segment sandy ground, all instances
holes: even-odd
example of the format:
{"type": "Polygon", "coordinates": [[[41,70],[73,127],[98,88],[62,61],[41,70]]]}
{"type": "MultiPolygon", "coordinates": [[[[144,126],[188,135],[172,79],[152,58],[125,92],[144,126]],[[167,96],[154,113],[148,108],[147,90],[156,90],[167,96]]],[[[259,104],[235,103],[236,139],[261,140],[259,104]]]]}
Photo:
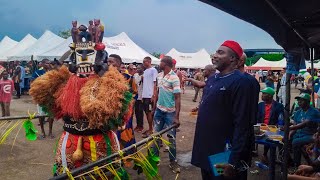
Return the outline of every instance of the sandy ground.
{"type": "MultiPolygon", "coordinates": [[[[14,130],[11,136],[7,140],[5,144],[0,146],[0,180],[22,180],[39,180],[51,178],[52,173],[52,167],[54,156],[53,150],[59,136],[62,132],[62,122],[56,121],[54,124],[53,131],[56,138],[52,139],[39,140],[31,142],[25,140],[23,129],[18,135],[14,146],[12,146],[14,138],[17,133],[18,129],[14,130]]],[[[177,134],[177,155],[179,163],[182,165],[182,171],[178,179],[185,180],[189,179],[196,180],[201,179],[200,170],[190,164],[196,118],[189,115],[191,109],[197,106],[198,102],[192,102],[194,92],[189,86],[182,98],[182,109],[180,117],[181,125],[180,130],[177,134]]],[[[11,109],[11,115],[27,115],[27,111],[34,112],[36,111],[36,107],[32,102],[30,96],[22,96],[22,98],[18,100],[12,100],[11,109]]],[[[167,180],[175,179],[175,174],[172,173],[168,166],[169,161],[168,157],[168,153],[162,152],[161,157],[160,174],[163,179],[167,180]]],[[[258,170],[259,172],[253,174],[249,172],[248,179],[253,180],[260,180],[267,179],[267,172],[263,170],[254,167],[249,170],[258,170]]],[[[137,175],[137,173],[133,171],[129,171],[132,179],[136,180],[145,179],[144,175],[137,175]]],[[[298,91],[294,89],[292,91],[292,100],[298,91]]],[[[38,121],[34,120],[35,127],[39,130],[38,121]]],[[[141,140],[141,134],[136,133],[137,140],[141,140]]],[[[48,122],[45,125],[46,132],[48,132],[48,122]]],[[[147,124],[145,121],[145,128],[147,124]]]]}

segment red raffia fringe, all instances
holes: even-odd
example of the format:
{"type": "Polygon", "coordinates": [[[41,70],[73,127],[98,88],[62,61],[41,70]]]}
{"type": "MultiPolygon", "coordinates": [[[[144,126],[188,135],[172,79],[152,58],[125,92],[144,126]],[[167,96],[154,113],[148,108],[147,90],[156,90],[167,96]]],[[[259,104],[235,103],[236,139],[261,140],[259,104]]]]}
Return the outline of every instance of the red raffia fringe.
{"type": "Polygon", "coordinates": [[[68,115],[74,118],[74,120],[77,120],[84,117],[84,115],[80,107],[80,91],[83,86],[87,82],[88,78],[81,78],[76,75],[72,75],[69,79],[66,85],[61,91],[61,93],[57,99],[56,102],[61,109],[62,114],[64,115],[68,115]]]}

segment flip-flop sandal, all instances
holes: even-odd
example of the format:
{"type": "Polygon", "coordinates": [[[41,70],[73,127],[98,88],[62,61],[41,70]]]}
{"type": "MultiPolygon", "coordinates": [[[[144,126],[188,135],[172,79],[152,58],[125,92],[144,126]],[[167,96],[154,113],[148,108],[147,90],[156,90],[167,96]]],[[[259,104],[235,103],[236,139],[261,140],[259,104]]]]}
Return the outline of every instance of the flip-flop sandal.
{"type": "Polygon", "coordinates": [[[56,136],[52,135],[48,137],[50,137],[50,139],[55,139],[55,137],[56,136]]]}

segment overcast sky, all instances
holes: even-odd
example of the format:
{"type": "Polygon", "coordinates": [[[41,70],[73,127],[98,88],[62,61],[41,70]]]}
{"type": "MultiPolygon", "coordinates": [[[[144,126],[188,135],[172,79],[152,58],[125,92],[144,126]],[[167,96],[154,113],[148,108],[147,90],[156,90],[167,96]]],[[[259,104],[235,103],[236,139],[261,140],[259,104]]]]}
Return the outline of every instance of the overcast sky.
{"type": "Polygon", "coordinates": [[[61,30],[70,29],[72,20],[87,24],[89,19],[100,18],[105,25],[105,36],[113,36],[125,31],[137,44],[149,52],[158,52],[167,53],[171,48],[175,48],[179,51],[184,52],[193,52],[205,48],[208,52],[212,52],[225,40],[229,39],[238,41],[244,48],[280,48],[271,36],[262,30],[252,25],[201,2],[196,0],[90,0],[0,0],[0,22],[1,26],[0,35],[0,39],[7,35],[15,40],[20,41],[28,32],[38,39],[47,28],[56,33],[61,30]]]}

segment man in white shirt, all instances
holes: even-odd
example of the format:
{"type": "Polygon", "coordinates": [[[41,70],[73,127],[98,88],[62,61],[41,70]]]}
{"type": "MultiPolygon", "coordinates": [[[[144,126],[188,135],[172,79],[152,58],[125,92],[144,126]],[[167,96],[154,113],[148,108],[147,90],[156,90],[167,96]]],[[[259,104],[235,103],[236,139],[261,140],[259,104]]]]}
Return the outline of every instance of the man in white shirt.
{"type": "Polygon", "coordinates": [[[145,112],[147,116],[148,126],[149,124],[149,129],[144,132],[142,137],[148,137],[153,131],[153,119],[151,111],[152,111],[153,107],[153,102],[155,97],[154,97],[156,89],[156,81],[158,73],[156,69],[155,68],[151,66],[151,58],[149,57],[145,57],[143,61],[143,65],[145,69],[143,76],[143,86],[142,95],[143,107],[145,112]]]}

